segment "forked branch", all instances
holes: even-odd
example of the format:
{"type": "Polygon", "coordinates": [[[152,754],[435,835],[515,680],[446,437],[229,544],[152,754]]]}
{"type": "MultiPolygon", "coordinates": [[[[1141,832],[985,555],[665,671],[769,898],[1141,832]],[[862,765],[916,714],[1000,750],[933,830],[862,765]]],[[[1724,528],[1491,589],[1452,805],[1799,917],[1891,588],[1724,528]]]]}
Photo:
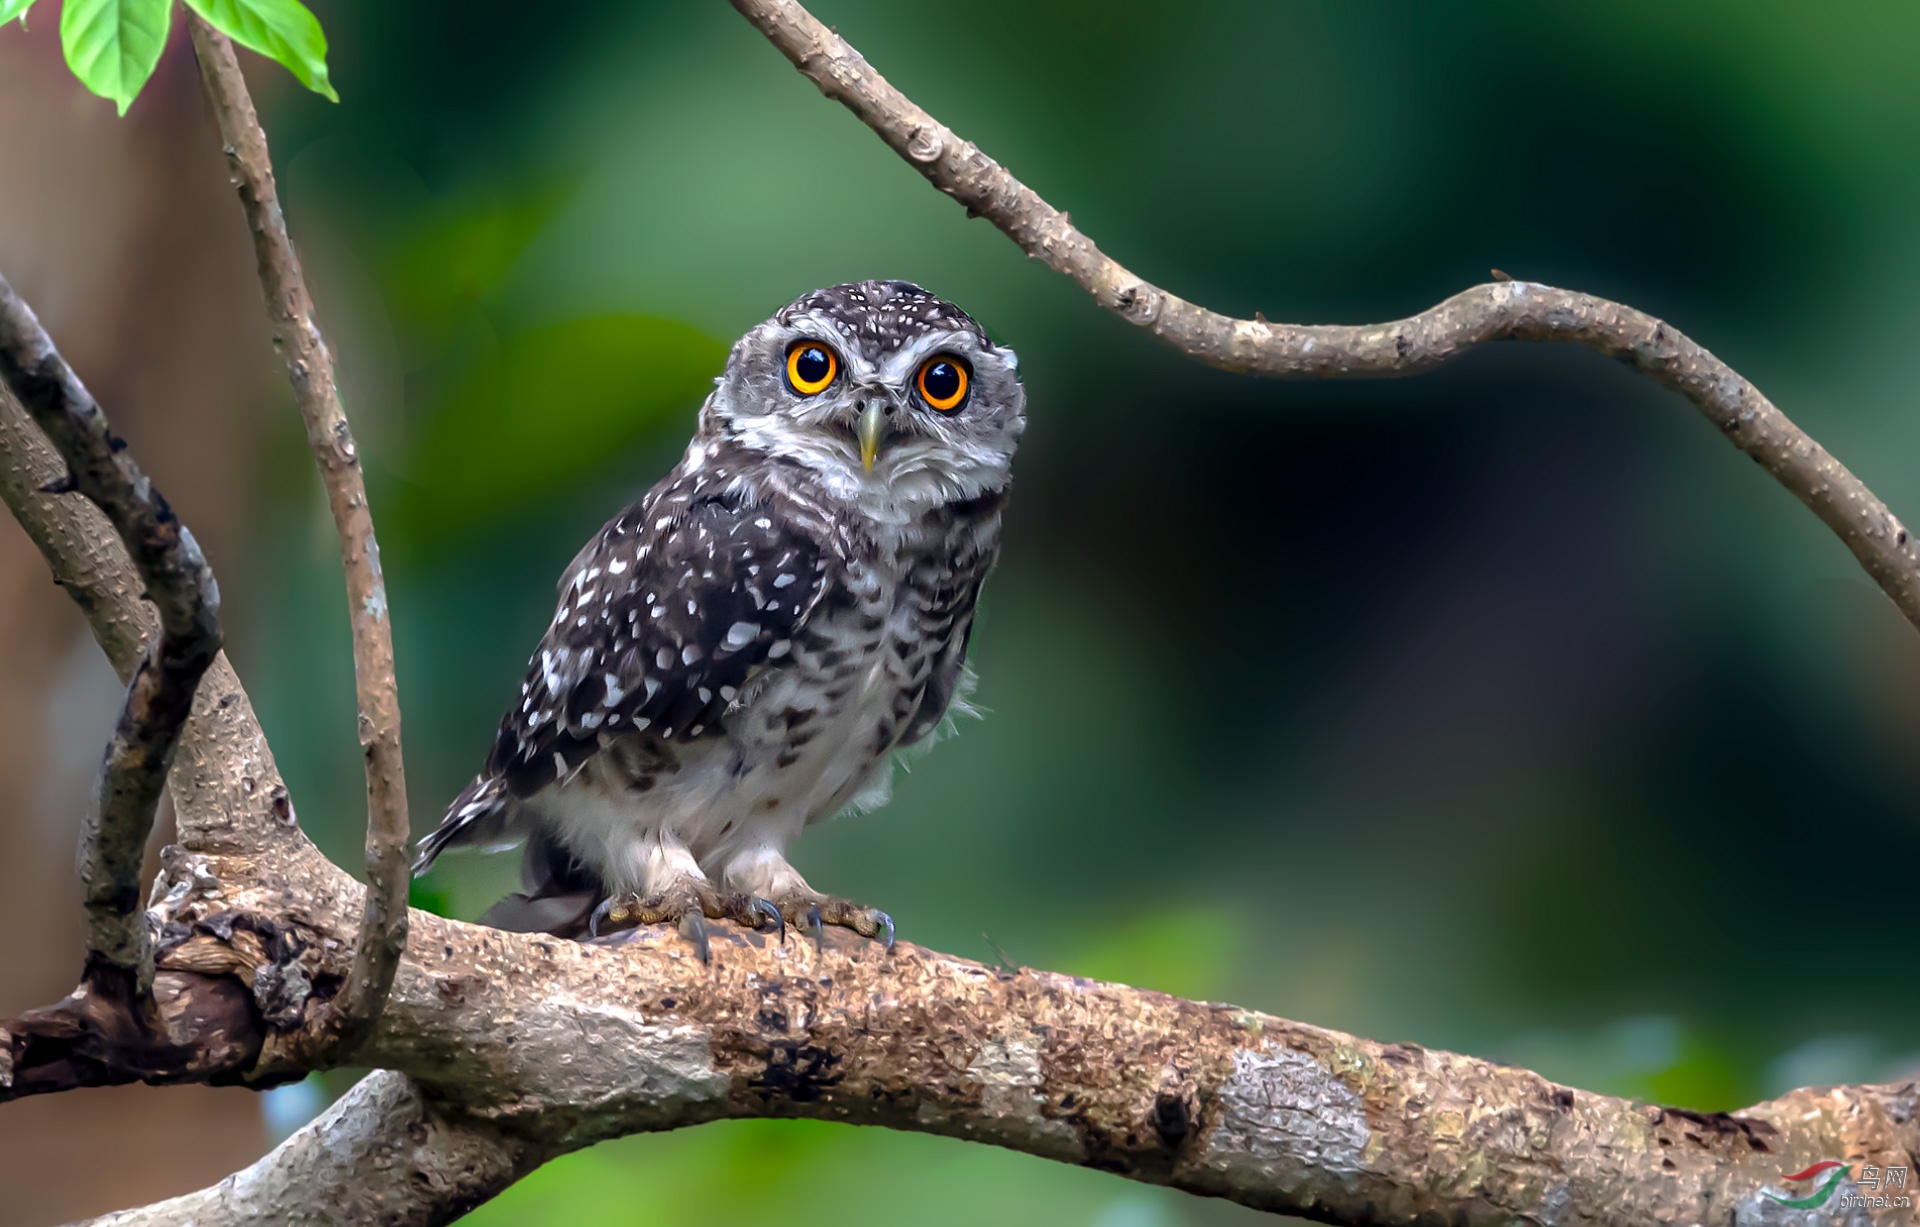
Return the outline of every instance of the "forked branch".
{"type": "Polygon", "coordinates": [[[364,751],[368,810],[365,858],[368,887],[353,967],[333,1006],[336,1054],[349,1055],[370,1032],[381,1011],[406,940],[409,827],[397,689],[388,605],[375,532],[356,445],[341,405],[332,362],[281,210],[267,142],[230,41],[191,9],[186,13],[205,89],[217,119],[232,175],[253,237],[259,276],[276,345],[282,354],[339,536],[351,619],[360,741],[364,751]]]}
{"type": "Polygon", "coordinates": [[[108,746],[82,833],[79,863],[87,918],[87,981],[108,970],[123,978],[135,998],[150,990],[154,967],[138,873],[161,793],[201,677],[222,648],[218,587],[197,543],[111,431],[101,409],[58,352],[29,307],[0,276],[0,376],[59,451],[67,468],[43,493],[77,492],[101,508],[126,546],[159,618],[160,631],[133,669],[128,692],[108,746]]]}
{"type": "Polygon", "coordinates": [[[1230,318],[1189,302],[1143,280],[1105,254],[1067,218],[973,144],[961,138],[892,86],[852,47],[794,0],[730,0],[826,96],[841,102],[936,187],[991,222],[1029,254],[1073,279],[1105,307],[1193,358],[1228,371],[1278,378],[1400,377],[1427,372],[1488,341],[1572,341],[1614,358],[1688,398],[1733,442],[1811,509],[1842,541],[1916,629],[1920,627],[1920,544],[1863,482],[1782,413],[1745,378],[1673,327],[1638,310],[1598,297],[1524,281],[1501,281],[1472,287],[1417,315],[1381,324],[1299,325],[1230,318]]]}

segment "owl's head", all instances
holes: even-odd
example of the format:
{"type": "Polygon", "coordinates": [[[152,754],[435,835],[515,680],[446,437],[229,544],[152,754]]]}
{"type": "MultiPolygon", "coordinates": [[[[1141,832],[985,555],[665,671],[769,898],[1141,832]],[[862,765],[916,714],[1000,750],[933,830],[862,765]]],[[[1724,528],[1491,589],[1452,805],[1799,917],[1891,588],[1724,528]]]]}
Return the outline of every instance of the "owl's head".
{"type": "Polygon", "coordinates": [[[967,313],[907,282],[865,281],[816,290],[791,303],[738,340],[702,414],[702,431],[806,466],[835,497],[873,507],[890,506],[904,511],[977,498],[1006,488],[1018,439],[1025,428],[1025,399],[1013,350],[994,344],[967,313]]]}

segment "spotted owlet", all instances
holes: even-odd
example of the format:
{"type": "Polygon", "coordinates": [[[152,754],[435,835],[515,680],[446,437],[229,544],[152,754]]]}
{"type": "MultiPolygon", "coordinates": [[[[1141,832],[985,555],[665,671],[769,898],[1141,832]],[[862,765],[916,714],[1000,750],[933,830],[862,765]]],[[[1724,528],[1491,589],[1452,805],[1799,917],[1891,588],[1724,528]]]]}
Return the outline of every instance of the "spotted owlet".
{"type": "Polygon", "coordinates": [[[965,659],[979,591],[996,558],[1013,456],[1026,419],[1015,353],[992,342],[965,312],[909,283],[868,281],[812,291],[737,341],[683,458],[664,479],[603,527],[564,572],[558,607],[483,769],[419,846],[417,874],[449,845],[526,843],[525,888],[488,916],[502,927],[570,932],[605,921],[678,924],[706,957],[705,917],[769,924],[838,924],[891,943],[894,923],[882,912],[816,893],[784,857],[787,846],[810,824],[849,807],[872,808],[888,799],[894,752],[928,738],[971,683],[965,659]]]}

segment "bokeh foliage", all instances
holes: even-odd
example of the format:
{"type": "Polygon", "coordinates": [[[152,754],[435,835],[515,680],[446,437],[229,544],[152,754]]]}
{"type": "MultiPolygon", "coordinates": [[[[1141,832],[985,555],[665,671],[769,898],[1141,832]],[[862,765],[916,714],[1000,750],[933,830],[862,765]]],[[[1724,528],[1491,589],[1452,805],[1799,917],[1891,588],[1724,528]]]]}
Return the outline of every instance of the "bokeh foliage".
{"type": "MultiPolygon", "coordinates": [[[[912,765],[889,809],[810,832],[795,860],[819,884],[890,909],[909,939],[990,960],[983,930],[1016,961],[1238,1002],[1318,1023],[1510,1060],[1582,1086],[1700,1108],[1730,1108],[1799,1083],[1889,1077],[1920,1053],[1906,880],[1920,848],[1920,646],[1828,532],[1676,399],[1581,351],[1507,346],[1412,382],[1275,386],[1211,372],[1163,351],[953,206],[799,77],[724,4],[579,2],[534,16],[502,0],[320,3],[341,106],[286,91],[266,100],[287,194],[364,443],[391,579],[416,823],[424,830],[478,762],[553,602],[552,580],[590,531],[673,462],[727,341],[807,287],[864,276],[910,277],[960,302],[1021,353],[1033,409],[1004,556],[974,641],[987,717],[912,765]]],[[[1920,513],[1920,420],[1911,403],[1920,97],[1909,86],[1920,12],[1899,4],[1403,5],[1216,0],[1179,6],[983,0],[963,8],[826,0],[816,9],[918,101],[1001,159],[1142,275],[1221,310],[1313,321],[1382,318],[1414,310],[1498,268],[1619,298],[1667,317],[1739,367],[1909,517],[1920,513]]],[[[955,1142],[797,1123],[748,1123],[624,1141],[553,1165],[469,1221],[536,1225],[694,1212],[812,1222],[1204,1223],[1239,1213],[955,1142]]],[[[326,521],[288,410],[263,485],[242,663],[310,831],[352,864],[362,821],[345,620],[326,521]]],[[[435,872],[421,899],[470,917],[512,883],[512,865],[471,859],[435,872]]]]}

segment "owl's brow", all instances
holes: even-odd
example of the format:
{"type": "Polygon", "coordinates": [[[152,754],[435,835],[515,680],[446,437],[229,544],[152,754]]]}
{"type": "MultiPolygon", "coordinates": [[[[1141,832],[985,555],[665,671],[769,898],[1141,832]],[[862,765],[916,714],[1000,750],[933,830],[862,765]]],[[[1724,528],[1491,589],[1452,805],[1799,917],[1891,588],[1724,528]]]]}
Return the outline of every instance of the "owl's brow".
{"type": "Polygon", "coordinates": [[[915,334],[891,340],[862,335],[860,331],[849,327],[850,321],[815,308],[781,321],[793,341],[813,339],[833,346],[847,364],[851,376],[888,383],[903,383],[923,359],[946,349],[970,354],[994,348],[969,318],[966,322],[915,330],[915,334]]]}

